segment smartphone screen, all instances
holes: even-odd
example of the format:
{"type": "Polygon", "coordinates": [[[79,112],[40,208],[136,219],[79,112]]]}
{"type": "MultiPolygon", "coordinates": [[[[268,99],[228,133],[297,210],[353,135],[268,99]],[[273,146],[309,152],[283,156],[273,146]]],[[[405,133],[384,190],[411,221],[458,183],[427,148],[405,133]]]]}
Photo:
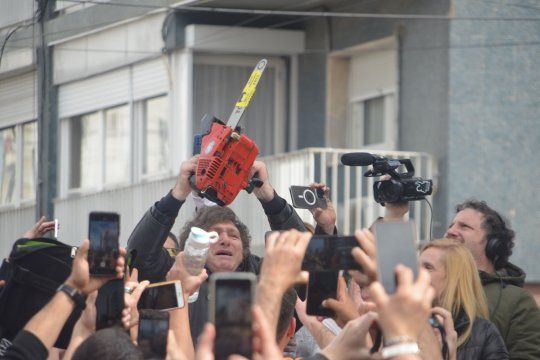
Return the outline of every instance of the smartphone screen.
{"type": "Polygon", "coordinates": [[[302,186],[291,186],[289,187],[292,203],[295,208],[301,208],[305,209],[316,208],[326,209],[327,207],[326,199],[324,197],[324,191],[321,189],[315,189],[310,187],[302,186]]]}
{"type": "Polygon", "coordinates": [[[114,326],[121,326],[122,311],[124,307],[124,283],[122,279],[113,279],[104,284],[98,291],[98,295],[96,299],[96,328],[97,330],[114,326]]]}
{"type": "Polygon", "coordinates": [[[379,278],[387,293],[391,294],[395,292],[396,286],[395,265],[402,264],[412,269],[416,279],[418,271],[418,263],[417,252],[415,244],[416,234],[414,223],[410,222],[379,222],[374,225],[374,230],[377,248],[377,262],[379,278]]]}
{"type": "Polygon", "coordinates": [[[167,354],[167,339],[169,327],[169,313],[165,312],[150,310],[141,310],[139,314],[139,323],[137,339],[137,343],[142,352],[145,359],[164,359],[167,354]]]}
{"type": "Polygon", "coordinates": [[[211,304],[210,319],[214,322],[216,329],[215,349],[216,359],[227,359],[229,355],[236,354],[249,358],[252,358],[252,326],[251,307],[254,300],[254,289],[256,282],[256,278],[254,274],[248,273],[220,273],[212,276],[210,287],[211,287],[211,304]]]}
{"type": "Polygon", "coordinates": [[[310,241],[303,260],[302,269],[309,271],[338,270],[361,270],[360,265],[353,259],[351,252],[354,247],[359,247],[359,243],[354,236],[338,236],[314,235],[310,241]]]}
{"type": "Polygon", "coordinates": [[[88,260],[90,267],[90,273],[93,275],[110,275],[115,273],[116,260],[118,256],[119,234],[119,215],[115,213],[99,212],[91,212],[89,216],[89,233],[90,247],[88,255],[88,260]]]}
{"type": "Polygon", "coordinates": [[[169,282],[166,282],[151,284],[144,290],[137,304],[138,309],[170,310],[177,308],[182,308],[184,304],[181,284],[180,281],[173,281],[169,282]]]}
{"type": "Polygon", "coordinates": [[[328,317],[335,316],[333,311],[322,306],[322,302],[326,299],[331,298],[336,298],[337,294],[337,283],[339,271],[315,271],[309,273],[309,279],[307,289],[307,298],[306,311],[308,315],[314,315],[328,317]]]}

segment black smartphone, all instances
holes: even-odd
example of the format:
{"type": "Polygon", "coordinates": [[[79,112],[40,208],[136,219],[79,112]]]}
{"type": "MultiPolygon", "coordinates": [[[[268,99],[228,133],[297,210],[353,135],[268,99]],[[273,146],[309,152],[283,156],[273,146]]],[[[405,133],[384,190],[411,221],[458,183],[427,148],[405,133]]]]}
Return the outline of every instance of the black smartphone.
{"type": "Polygon", "coordinates": [[[397,221],[393,222],[379,222],[374,225],[374,231],[377,249],[377,263],[379,279],[383,285],[387,293],[391,294],[395,292],[396,284],[395,268],[397,264],[402,264],[412,269],[416,279],[418,271],[418,257],[415,243],[416,235],[414,224],[412,221],[404,222],[397,221]]]}
{"type": "Polygon", "coordinates": [[[181,282],[177,280],[175,281],[162,282],[151,284],[145,288],[137,304],[138,309],[169,310],[184,307],[184,300],[182,290],[181,282]]]}
{"type": "Polygon", "coordinates": [[[354,259],[351,252],[354,247],[359,247],[360,245],[354,236],[342,236],[320,235],[314,235],[308,244],[302,265],[302,269],[309,271],[336,270],[361,270],[361,267],[354,259]]]}
{"type": "Polygon", "coordinates": [[[249,273],[233,272],[235,273],[216,273],[211,276],[210,281],[210,305],[209,318],[211,322],[215,324],[216,331],[215,346],[215,352],[216,359],[226,359],[233,354],[237,354],[245,357],[249,359],[252,358],[252,323],[251,308],[255,298],[255,288],[257,280],[255,274],[249,273]]]}
{"type": "Polygon", "coordinates": [[[124,284],[123,279],[113,279],[104,284],[98,291],[98,295],[96,299],[96,330],[116,326],[122,326],[121,320],[122,316],[122,311],[124,307],[124,284]]]}
{"type": "Polygon", "coordinates": [[[325,299],[332,298],[336,298],[337,294],[337,284],[339,273],[339,271],[332,270],[328,271],[315,271],[309,273],[309,279],[307,289],[307,294],[306,313],[309,315],[314,315],[328,317],[332,317],[335,315],[333,310],[323,307],[322,303],[325,299]]]}
{"type": "Polygon", "coordinates": [[[303,186],[291,186],[289,187],[292,203],[295,208],[301,208],[305,209],[316,208],[326,209],[327,207],[326,199],[324,197],[324,192],[322,189],[303,186]]]}
{"type": "Polygon", "coordinates": [[[96,276],[111,275],[115,275],[116,260],[119,254],[118,250],[119,242],[120,218],[119,214],[110,212],[91,212],[89,216],[89,232],[90,248],[88,254],[88,260],[91,274],[96,276]]]}
{"type": "Polygon", "coordinates": [[[167,354],[167,341],[169,326],[169,313],[167,312],[152,310],[141,310],[139,313],[139,322],[137,340],[138,346],[143,354],[144,359],[164,359],[167,354]]]}

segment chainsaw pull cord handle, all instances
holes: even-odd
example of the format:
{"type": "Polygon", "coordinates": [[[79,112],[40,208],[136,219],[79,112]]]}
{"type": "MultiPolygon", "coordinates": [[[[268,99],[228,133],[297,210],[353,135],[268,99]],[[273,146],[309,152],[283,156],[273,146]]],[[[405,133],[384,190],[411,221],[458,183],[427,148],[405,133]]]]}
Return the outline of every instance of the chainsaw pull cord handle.
{"type": "Polygon", "coordinates": [[[198,192],[198,190],[196,186],[196,178],[195,173],[192,173],[189,178],[189,184],[190,186],[193,190],[198,192]]]}

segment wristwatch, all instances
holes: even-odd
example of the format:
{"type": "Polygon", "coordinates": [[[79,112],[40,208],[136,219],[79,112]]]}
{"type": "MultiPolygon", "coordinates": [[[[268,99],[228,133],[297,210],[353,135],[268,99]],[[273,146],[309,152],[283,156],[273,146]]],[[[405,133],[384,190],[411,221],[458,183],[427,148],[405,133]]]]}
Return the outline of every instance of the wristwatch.
{"type": "Polygon", "coordinates": [[[78,290],[64,283],[65,284],[62,284],[58,287],[57,292],[63,292],[69,296],[72,300],[74,303],[76,308],[82,310],[84,310],[86,306],[86,297],[81,294],[78,290]]]}

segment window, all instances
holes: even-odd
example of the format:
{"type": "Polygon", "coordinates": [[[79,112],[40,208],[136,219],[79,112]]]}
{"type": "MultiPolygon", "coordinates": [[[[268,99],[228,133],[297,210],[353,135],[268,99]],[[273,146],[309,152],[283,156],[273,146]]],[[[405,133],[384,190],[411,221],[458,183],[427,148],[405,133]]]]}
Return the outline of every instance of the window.
{"type": "Polygon", "coordinates": [[[169,128],[169,102],[167,96],[155,97],[144,102],[143,151],[143,159],[142,170],[144,175],[155,174],[164,172],[168,169],[169,155],[169,142],[168,138],[169,128]]]}
{"type": "Polygon", "coordinates": [[[36,194],[37,166],[38,159],[37,154],[37,122],[33,122],[22,125],[23,143],[22,174],[22,199],[34,199],[36,194]]]}
{"type": "Polygon", "coordinates": [[[359,101],[352,101],[349,106],[350,108],[347,126],[347,146],[352,147],[361,147],[372,146],[386,148],[388,140],[391,136],[391,127],[393,116],[393,94],[389,94],[385,96],[379,96],[359,101]]]}
{"type": "Polygon", "coordinates": [[[130,126],[129,111],[127,105],[105,110],[105,183],[109,184],[125,182],[129,182],[130,166],[130,126]]]}
{"type": "Polygon", "coordinates": [[[130,127],[129,110],[127,105],[121,106],[72,118],[70,122],[70,171],[69,188],[74,189],[91,189],[100,188],[104,184],[113,184],[125,182],[129,182],[130,167],[130,127]]]}
{"type": "Polygon", "coordinates": [[[0,176],[0,205],[13,203],[14,198],[16,179],[16,165],[17,161],[16,146],[15,127],[0,130],[0,167],[1,171],[0,176]]]}
{"type": "Polygon", "coordinates": [[[8,128],[0,129],[0,206],[5,205],[17,205],[23,200],[34,200],[36,192],[37,166],[37,122],[35,121],[17,125],[8,128]]]}

